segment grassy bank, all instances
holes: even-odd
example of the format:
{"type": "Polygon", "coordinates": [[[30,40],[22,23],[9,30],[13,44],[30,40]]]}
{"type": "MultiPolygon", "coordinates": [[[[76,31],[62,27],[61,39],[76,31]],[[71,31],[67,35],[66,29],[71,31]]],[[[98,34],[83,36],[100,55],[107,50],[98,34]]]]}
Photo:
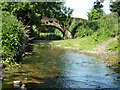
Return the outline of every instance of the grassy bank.
{"type": "Polygon", "coordinates": [[[114,65],[118,63],[120,61],[117,61],[117,55],[119,47],[118,44],[118,40],[114,40],[112,41],[111,42],[112,38],[116,38],[117,35],[118,37],[118,18],[116,17],[116,13],[112,13],[98,20],[90,21],[78,21],[71,25],[70,30],[72,34],[74,37],[74,39],[66,40],[57,41],[51,42],[52,45],[56,45],[57,46],[66,48],[71,49],[73,49],[81,51],[85,51],[85,53],[92,55],[94,54],[95,56],[100,57],[104,59],[105,57],[105,62],[107,62],[111,64],[111,65],[115,64],[114,65]],[[109,42],[106,41],[108,40],[109,42]]]}
{"type": "MultiPolygon", "coordinates": [[[[98,45],[104,42],[105,41],[106,41],[111,37],[106,37],[103,35],[99,37],[98,36],[99,42],[97,41],[93,38],[95,36],[93,35],[91,36],[81,38],[71,39],[63,40],[51,42],[51,45],[59,46],[63,47],[67,47],[76,49],[77,50],[93,50],[96,46],[97,45],[98,45]]],[[[111,44],[111,42],[109,46],[107,46],[106,50],[110,49],[111,47],[110,48],[111,44]]],[[[116,41],[115,45],[117,43],[116,41]]]]}
{"type": "Polygon", "coordinates": [[[118,53],[119,49],[117,48],[120,48],[118,45],[118,41],[119,43],[118,39],[108,44],[108,46],[106,46],[106,50],[108,50],[112,51],[116,53],[118,53]]]}
{"type": "Polygon", "coordinates": [[[117,66],[119,61],[118,56],[118,55],[115,50],[109,50],[107,49],[112,49],[110,48],[115,49],[113,48],[117,45],[114,43],[117,43],[117,40],[114,41],[108,44],[108,46],[104,47],[105,46],[101,46],[110,39],[109,38],[100,42],[100,43],[95,42],[95,40],[90,37],[85,37],[83,38],[72,39],[66,40],[55,41],[50,43],[51,45],[67,49],[71,49],[76,50],[82,53],[92,56],[94,56],[103,60],[102,62],[105,63],[107,63],[107,66],[115,66],[115,67],[117,66]],[[114,46],[112,45],[111,44],[111,43],[115,45],[114,46]]]}
{"type": "Polygon", "coordinates": [[[84,38],[79,39],[81,38],[73,39],[63,40],[51,42],[52,45],[58,45],[56,46],[66,47],[75,48],[77,50],[89,50],[93,49],[96,45],[96,43],[92,38],[88,37],[84,37],[84,38]]]}

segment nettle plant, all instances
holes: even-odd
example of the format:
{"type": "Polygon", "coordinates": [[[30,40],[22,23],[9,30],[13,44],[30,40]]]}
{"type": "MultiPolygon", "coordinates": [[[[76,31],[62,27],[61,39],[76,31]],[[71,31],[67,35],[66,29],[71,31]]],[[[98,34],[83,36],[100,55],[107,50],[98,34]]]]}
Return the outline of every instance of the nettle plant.
{"type": "Polygon", "coordinates": [[[12,67],[16,66],[19,61],[20,61],[22,57],[23,49],[22,47],[24,34],[23,30],[23,26],[21,22],[17,20],[17,18],[16,17],[12,15],[7,12],[3,11],[2,14],[2,63],[8,66],[12,67]]]}

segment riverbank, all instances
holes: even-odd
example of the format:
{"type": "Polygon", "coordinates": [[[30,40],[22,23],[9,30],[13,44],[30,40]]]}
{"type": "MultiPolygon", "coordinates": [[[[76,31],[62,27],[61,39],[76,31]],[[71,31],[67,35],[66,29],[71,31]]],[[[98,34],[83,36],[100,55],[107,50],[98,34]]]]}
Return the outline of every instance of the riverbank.
{"type": "Polygon", "coordinates": [[[23,58],[23,62],[21,67],[20,68],[16,68],[13,70],[6,71],[4,74],[5,74],[5,78],[2,87],[4,88],[2,89],[9,88],[19,88],[23,89],[40,88],[85,88],[115,88],[119,86],[119,84],[116,84],[120,81],[119,80],[118,72],[117,72],[110,68],[105,66],[106,64],[100,62],[103,60],[99,59],[98,59],[92,56],[86,55],[77,51],[61,48],[55,47],[50,45],[49,42],[46,41],[42,42],[44,41],[37,42],[39,41],[35,41],[35,43],[31,44],[32,52],[33,50],[34,54],[29,56],[29,55],[23,58]]]}
{"type": "Polygon", "coordinates": [[[118,36],[112,38],[110,38],[107,40],[99,44],[95,44],[94,40],[93,42],[92,39],[88,38],[77,39],[63,40],[65,41],[61,40],[63,41],[57,41],[51,42],[52,45],[63,48],[67,49],[71,49],[79,51],[81,53],[87,54],[93,56],[103,59],[103,63],[107,63],[108,66],[115,66],[117,65],[119,61],[118,60],[118,56],[116,52],[115,54],[115,51],[110,50],[106,50],[105,47],[110,43],[116,40],[117,40],[118,36]]]}

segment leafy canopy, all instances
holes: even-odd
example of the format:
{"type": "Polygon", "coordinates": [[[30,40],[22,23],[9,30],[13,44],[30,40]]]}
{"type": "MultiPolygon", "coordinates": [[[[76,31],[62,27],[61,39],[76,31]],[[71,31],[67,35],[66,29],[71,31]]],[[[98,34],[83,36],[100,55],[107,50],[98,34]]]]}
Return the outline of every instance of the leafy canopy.
{"type": "Polygon", "coordinates": [[[5,11],[10,11],[8,12],[12,13],[20,20],[25,24],[23,25],[35,25],[39,26],[41,23],[41,18],[44,16],[51,17],[55,17],[55,19],[57,15],[61,15],[59,14],[63,11],[61,11],[61,6],[62,8],[64,3],[62,2],[3,2],[2,5],[2,10],[5,11]]]}
{"type": "Polygon", "coordinates": [[[103,8],[103,4],[102,6],[101,2],[94,2],[94,5],[90,11],[90,12],[87,13],[88,19],[91,20],[95,20],[100,18],[105,15],[105,13],[102,8],[103,8]]]}
{"type": "Polygon", "coordinates": [[[111,2],[110,9],[112,12],[117,12],[120,17],[120,1],[118,0],[119,1],[116,0],[115,2],[111,2]]]}
{"type": "Polygon", "coordinates": [[[8,12],[15,14],[13,15],[17,16],[18,19],[22,21],[24,25],[30,25],[32,27],[34,25],[35,25],[40,28],[41,26],[42,21],[41,23],[42,16],[43,17],[45,16],[51,18],[55,18],[57,19],[59,24],[65,29],[69,27],[67,26],[70,26],[71,22],[72,18],[71,20],[71,15],[73,11],[74,10],[66,7],[65,7],[63,2],[3,2],[2,5],[2,10],[5,11],[10,11],[8,12]]]}

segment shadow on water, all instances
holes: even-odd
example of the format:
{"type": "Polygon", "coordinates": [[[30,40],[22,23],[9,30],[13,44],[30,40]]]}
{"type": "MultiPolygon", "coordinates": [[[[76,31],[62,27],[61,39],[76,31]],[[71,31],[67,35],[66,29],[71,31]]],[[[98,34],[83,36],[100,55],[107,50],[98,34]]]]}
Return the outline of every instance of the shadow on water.
{"type": "MultiPolygon", "coordinates": [[[[34,40],[34,41],[32,41],[33,43],[50,43],[50,42],[53,42],[53,40],[34,40]]],[[[54,41],[56,41],[54,40],[54,41]]]]}
{"type": "Polygon", "coordinates": [[[36,44],[29,46],[31,47],[33,52],[35,52],[32,56],[28,56],[24,57],[22,66],[23,67],[14,69],[14,71],[10,71],[6,72],[6,77],[4,82],[3,83],[3,88],[6,88],[6,84],[8,88],[14,88],[14,87],[12,83],[13,81],[18,80],[20,81],[28,87],[26,88],[116,88],[120,87],[120,75],[113,70],[105,66],[105,64],[101,64],[101,60],[94,57],[90,56],[80,53],[69,50],[62,49],[50,46],[51,45],[47,42],[48,43],[39,43],[38,41],[34,43],[36,44]]]}

